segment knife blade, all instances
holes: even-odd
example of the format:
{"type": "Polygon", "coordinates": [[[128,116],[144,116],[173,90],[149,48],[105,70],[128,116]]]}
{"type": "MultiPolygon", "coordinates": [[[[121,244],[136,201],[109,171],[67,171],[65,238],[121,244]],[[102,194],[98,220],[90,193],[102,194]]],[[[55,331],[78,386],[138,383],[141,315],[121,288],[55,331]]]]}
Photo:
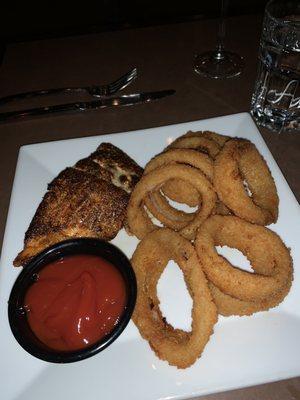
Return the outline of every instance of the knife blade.
{"type": "Polygon", "coordinates": [[[152,92],[148,92],[124,95],[107,97],[104,97],[100,99],[87,102],[76,102],[43,107],[29,109],[25,110],[0,113],[0,122],[14,121],[15,120],[24,119],[30,117],[61,113],[84,112],[90,110],[95,110],[110,107],[130,106],[133,105],[151,102],[162,98],[174,94],[175,90],[171,89],[169,90],[165,90],[152,92]]]}

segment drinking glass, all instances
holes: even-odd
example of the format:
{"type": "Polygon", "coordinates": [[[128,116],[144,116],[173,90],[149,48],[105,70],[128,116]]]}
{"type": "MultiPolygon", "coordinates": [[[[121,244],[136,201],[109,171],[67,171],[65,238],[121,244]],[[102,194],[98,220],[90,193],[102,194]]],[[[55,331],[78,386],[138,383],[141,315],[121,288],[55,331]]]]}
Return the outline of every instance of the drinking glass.
{"type": "Polygon", "coordinates": [[[251,103],[251,113],[258,124],[277,132],[287,131],[300,133],[300,16],[300,0],[270,0],[266,6],[261,37],[259,53],[259,63],[257,77],[251,103]]]}
{"type": "Polygon", "coordinates": [[[228,0],[221,0],[221,11],[218,25],[217,42],[215,50],[200,54],[195,56],[194,63],[194,68],[195,72],[203,76],[217,79],[224,78],[228,78],[240,75],[244,66],[244,62],[242,57],[235,53],[225,50],[224,46],[225,30],[225,16],[228,4],[228,0]]]}

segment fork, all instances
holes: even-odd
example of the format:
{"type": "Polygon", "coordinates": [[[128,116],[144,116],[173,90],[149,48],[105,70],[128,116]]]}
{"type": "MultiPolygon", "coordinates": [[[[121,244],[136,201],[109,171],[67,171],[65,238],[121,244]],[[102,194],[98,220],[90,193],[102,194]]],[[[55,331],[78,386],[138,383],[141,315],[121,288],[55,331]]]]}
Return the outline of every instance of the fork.
{"type": "Polygon", "coordinates": [[[99,98],[103,96],[108,96],[112,95],[128,86],[137,76],[137,68],[133,68],[133,69],[113,82],[108,84],[102,85],[95,85],[84,87],[77,87],[61,88],[42,90],[32,91],[23,93],[19,93],[0,98],[0,105],[17,100],[27,99],[42,96],[57,94],[86,93],[93,97],[99,98]]]}

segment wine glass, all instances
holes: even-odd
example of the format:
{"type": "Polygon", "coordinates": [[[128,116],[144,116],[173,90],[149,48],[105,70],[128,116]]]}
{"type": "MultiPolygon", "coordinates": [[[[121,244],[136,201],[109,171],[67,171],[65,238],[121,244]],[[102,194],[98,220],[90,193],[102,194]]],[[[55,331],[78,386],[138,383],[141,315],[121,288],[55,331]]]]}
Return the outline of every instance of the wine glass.
{"type": "Polygon", "coordinates": [[[235,53],[225,50],[224,46],[225,30],[225,15],[227,8],[228,0],[221,0],[221,11],[218,25],[217,42],[215,50],[196,55],[194,61],[194,69],[196,73],[208,77],[217,79],[224,78],[228,78],[240,75],[244,66],[244,62],[242,57],[235,53]]]}

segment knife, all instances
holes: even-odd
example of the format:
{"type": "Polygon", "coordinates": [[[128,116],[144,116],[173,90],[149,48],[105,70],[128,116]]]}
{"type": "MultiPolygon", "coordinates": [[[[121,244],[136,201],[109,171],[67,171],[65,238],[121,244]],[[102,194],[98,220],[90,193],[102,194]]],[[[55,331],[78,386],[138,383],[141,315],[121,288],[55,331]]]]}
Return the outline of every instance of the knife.
{"type": "Polygon", "coordinates": [[[148,92],[118,96],[102,97],[101,99],[87,102],[77,102],[29,109],[25,110],[0,113],[0,122],[13,121],[26,118],[28,117],[59,113],[82,112],[90,110],[95,110],[108,107],[128,106],[137,104],[146,103],[174,94],[175,90],[171,89],[169,90],[165,90],[153,92],[148,92]]]}

